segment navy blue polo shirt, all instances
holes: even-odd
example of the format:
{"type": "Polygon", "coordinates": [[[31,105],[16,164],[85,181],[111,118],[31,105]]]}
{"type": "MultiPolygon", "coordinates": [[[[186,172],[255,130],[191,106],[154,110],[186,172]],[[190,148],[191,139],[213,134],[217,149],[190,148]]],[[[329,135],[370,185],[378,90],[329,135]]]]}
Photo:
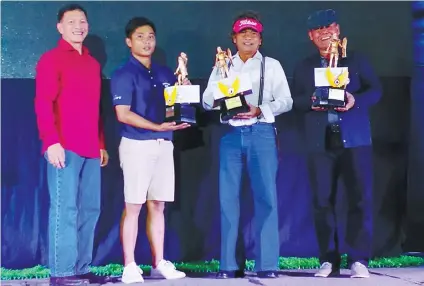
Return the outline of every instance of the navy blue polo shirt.
{"type": "MultiPolygon", "coordinates": [[[[113,105],[127,105],[131,106],[130,110],[153,123],[160,124],[164,122],[166,114],[165,107],[164,88],[175,84],[177,78],[168,67],[152,63],[150,69],[147,68],[131,55],[128,61],[114,72],[111,78],[111,92],[113,105]]],[[[122,124],[121,136],[131,139],[140,140],[163,139],[172,140],[172,131],[158,132],[146,129],[135,127],[128,124],[122,124]]]]}

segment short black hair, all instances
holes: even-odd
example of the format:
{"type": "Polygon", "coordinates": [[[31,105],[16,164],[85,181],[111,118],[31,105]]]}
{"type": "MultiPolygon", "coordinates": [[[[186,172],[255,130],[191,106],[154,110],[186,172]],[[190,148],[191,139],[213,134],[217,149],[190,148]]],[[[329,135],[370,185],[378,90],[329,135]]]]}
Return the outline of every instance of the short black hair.
{"type": "Polygon", "coordinates": [[[77,4],[68,4],[64,6],[58,11],[58,13],[57,17],[58,23],[62,20],[64,15],[66,12],[78,10],[84,13],[87,18],[88,18],[88,15],[86,11],[81,5],[77,4]]]}
{"type": "MultiPolygon", "coordinates": [[[[257,21],[263,25],[260,19],[260,14],[254,11],[250,10],[249,11],[245,11],[237,15],[234,19],[231,29],[238,20],[244,19],[248,18],[253,19],[257,21]]],[[[231,31],[231,36],[234,36],[235,34],[232,29],[231,31]]],[[[260,33],[261,37],[262,39],[262,33],[260,33]]]]}
{"type": "Polygon", "coordinates": [[[152,21],[147,18],[143,17],[134,17],[126,24],[125,31],[126,38],[131,38],[132,35],[137,28],[144,26],[150,26],[156,35],[156,29],[155,25],[152,21]]]}

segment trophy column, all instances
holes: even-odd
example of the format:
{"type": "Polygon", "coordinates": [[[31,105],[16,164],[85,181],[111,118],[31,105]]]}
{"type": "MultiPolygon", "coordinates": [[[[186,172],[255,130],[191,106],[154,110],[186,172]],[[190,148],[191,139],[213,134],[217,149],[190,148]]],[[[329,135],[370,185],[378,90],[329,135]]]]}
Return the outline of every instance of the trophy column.
{"type": "Polygon", "coordinates": [[[243,74],[230,76],[229,70],[232,63],[232,58],[230,48],[225,52],[219,47],[217,47],[217,52],[215,60],[215,66],[220,77],[220,79],[217,84],[217,89],[214,94],[215,106],[220,106],[221,120],[227,121],[239,113],[249,112],[249,107],[246,101],[245,96],[252,93],[252,86],[249,75],[243,74]]]}
{"type": "Polygon", "coordinates": [[[178,66],[174,74],[177,76],[177,81],[174,86],[171,86],[164,89],[164,94],[166,106],[166,115],[165,122],[176,122],[177,124],[186,123],[193,125],[197,124],[196,117],[196,108],[191,103],[200,103],[200,86],[197,85],[185,84],[188,79],[188,73],[187,66],[188,58],[185,53],[180,53],[178,60],[178,66]]]}
{"type": "Polygon", "coordinates": [[[339,107],[344,107],[346,103],[346,93],[345,89],[349,81],[349,73],[347,67],[338,67],[339,61],[339,48],[343,49],[341,57],[343,58],[347,57],[347,38],[344,38],[342,42],[335,33],[333,35],[327,50],[329,62],[328,67],[324,68],[315,68],[314,72],[316,92],[315,93],[315,99],[313,102],[313,107],[321,107],[329,109],[333,109],[339,107]]]}

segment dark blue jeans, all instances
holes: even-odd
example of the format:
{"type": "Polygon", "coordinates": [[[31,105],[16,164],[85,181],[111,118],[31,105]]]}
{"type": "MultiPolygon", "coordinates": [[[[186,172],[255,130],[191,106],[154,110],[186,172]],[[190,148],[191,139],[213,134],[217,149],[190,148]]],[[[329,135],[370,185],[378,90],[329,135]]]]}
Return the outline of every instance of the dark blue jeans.
{"type": "Polygon", "coordinates": [[[237,127],[225,126],[223,135],[220,141],[220,150],[219,193],[221,217],[221,249],[220,268],[224,271],[232,271],[240,269],[236,261],[236,246],[240,214],[240,203],[239,199],[241,184],[243,165],[246,165],[253,191],[255,236],[255,271],[278,270],[279,248],[278,216],[277,207],[276,180],[278,164],[277,149],[274,128],[271,124],[258,123],[251,126],[237,127]]]}
{"type": "Polygon", "coordinates": [[[101,180],[100,159],[90,159],[82,157],[70,151],[65,150],[65,168],[59,170],[47,162],[47,176],[50,198],[49,221],[49,266],[51,273],[51,277],[60,277],[84,274],[89,272],[89,267],[92,260],[93,245],[95,229],[100,213],[100,192],[101,180]]]}

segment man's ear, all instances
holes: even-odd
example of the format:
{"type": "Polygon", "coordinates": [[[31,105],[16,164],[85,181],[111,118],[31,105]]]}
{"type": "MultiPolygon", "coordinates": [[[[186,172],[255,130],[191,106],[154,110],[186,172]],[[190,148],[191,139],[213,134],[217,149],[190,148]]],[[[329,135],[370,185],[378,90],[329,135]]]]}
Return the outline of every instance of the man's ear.
{"type": "Polygon", "coordinates": [[[57,23],[57,29],[60,34],[63,34],[63,27],[61,23],[59,23],[61,22],[57,23]]]}
{"type": "Polygon", "coordinates": [[[132,47],[131,40],[128,38],[126,38],[125,41],[128,47],[131,48],[132,47]]]}
{"type": "Polygon", "coordinates": [[[339,24],[336,25],[336,31],[337,29],[336,33],[338,37],[340,34],[340,28],[339,24]]]}
{"type": "Polygon", "coordinates": [[[310,31],[308,31],[308,36],[311,41],[313,41],[312,32],[310,31]]]}

